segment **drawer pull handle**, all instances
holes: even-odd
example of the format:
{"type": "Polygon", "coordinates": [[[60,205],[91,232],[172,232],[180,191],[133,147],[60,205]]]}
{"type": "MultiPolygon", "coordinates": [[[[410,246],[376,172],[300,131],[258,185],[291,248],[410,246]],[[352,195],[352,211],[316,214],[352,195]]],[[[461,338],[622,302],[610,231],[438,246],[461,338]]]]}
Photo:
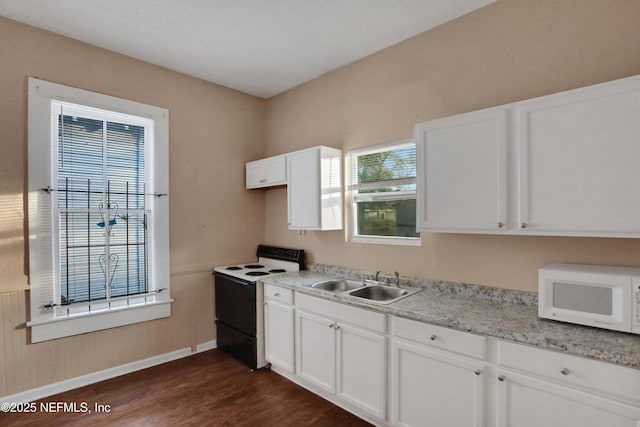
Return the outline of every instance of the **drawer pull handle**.
{"type": "Polygon", "coordinates": [[[281,295],[277,292],[275,293],[274,294],[275,297],[279,297],[281,295]]]}
{"type": "Polygon", "coordinates": [[[435,334],[431,336],[430,339],[431,341],[435,341],[437,337],[435,334]]]}
{"type": "Polygon", "coordinates": [[[330,324],[329,327],[330,328],[335,328],[335,325],[334,324],[330,324]]]}
{"type": "Polygon", "coordinates": [[[502,382],[506,381],[505,380],[505,376],[504,375],[500,375],[499,377],[498,375],[498,380],[502,382]]]}
{"type": "Polygon", "coordinates": [[[567,376],[565,375],[569,375],[570,371],[568,368],[562,368],[560,372],[562,373],[560,374],[567,376]]]}
{"type": "Polygon", "coordinates": [[[475,369],[474,372],[474,374],[478,376],[481,375],[481,370],[479,369],[475,369]]]}

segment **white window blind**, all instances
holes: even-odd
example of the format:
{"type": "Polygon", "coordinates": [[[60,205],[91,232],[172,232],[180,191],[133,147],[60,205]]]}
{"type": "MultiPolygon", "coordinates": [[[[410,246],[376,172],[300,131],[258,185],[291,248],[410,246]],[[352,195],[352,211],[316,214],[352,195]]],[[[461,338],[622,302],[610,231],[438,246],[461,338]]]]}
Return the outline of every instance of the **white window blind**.
{"type": "Polygon", "coordinates": [[[349,181],[348,190],[351,203],[349,238],[354,241],[361,241],[374,243],[419,244],[419,235],[416,231],[416,151],[413,139],[408,139],[352,151],[348,153],[347,158],[349,172],[348,177],[349,181]]]}
{"type": "Polygon", "coordinates": [[[145,173],[145,139],[153,140],[153,124],[151,120],[101,111],[71,104],[52,102],[52,135],[57,135],[57,188],[53,190],[55,218],[59,232],[60,249],[58,259],[60,282],[59,298],[51,302],[57,307],[149,293],[149,258],[153,256],[149,240],[147,223],[153,219],[153,210],[147,209],[146,198],[154,197],[151,177],[145,173]]]}
{"type": "Polygon", "coordinates": [[[29,151],[30,202],[29,207],[31,307],[32,338],[37,341],[168,316],[169,307],[159,309],[153,305],[170,303],[168,279],[168,260],[167,145],[167,111],[158,108],[37,80],[30,78],[29,151]],[[84,320],[82,326],[74,327],[73,319],[98,315],[91,321],[84,320]],[[119,311],[137,309],[123,314],[119,311]]]}

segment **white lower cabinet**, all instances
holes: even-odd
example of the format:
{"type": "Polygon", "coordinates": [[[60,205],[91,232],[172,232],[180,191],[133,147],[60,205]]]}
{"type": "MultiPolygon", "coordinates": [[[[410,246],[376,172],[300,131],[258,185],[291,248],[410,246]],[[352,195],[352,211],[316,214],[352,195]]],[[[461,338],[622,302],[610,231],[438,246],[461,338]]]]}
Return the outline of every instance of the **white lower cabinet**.
{"type": "Polygon", "coordinates": [[[317,311],[324,315],[310,313],[297,307],[296,312],[296,374],[307,382],[381,420],[386,420],[386,356],[387,350],[384,332],[385,315],[302,295],[298,299],[303,307],[317,304],[317,311]],[[368,323],[370,317],[374,322],[368,323]]]}
{"type": "Polygon", "coordinates": [[[296,353],[297,357],[296,374],[311,383],[331,393],[336,393],[336,342],[334,321],[297,310],[296,315],[296,353]]]}
{"type": "Polygon", "coordinates": [[[265,285],[266,359],[283,375],[376,425],[416,427],[640,427],[640,370],[450,329],[339,303],[270,285],[265,285]]]}
{"type": "Polygon", "coordinates": [[[293,301],[293,292],[289,289],[279,287],[271,285],[265,285],[264,288],[265,349],[265,360],[278,368],[283,369],[290,373],[294,373],[294,309],[292,305],[293,301]]]}
{"type": "Polygon", "coordinates": [[[479,427],[484,425],[483,420],[484,393],[482,369],[484,365],[480,362],[465,360],[443,352],[430,350],[425,347],[409,344],[395,339],[392,345],[392,423],[398,426],[451,427],[479,427]]]}
{"type": "Polygon", "coordinates": [[[351,403],[382,419],[385,419],[386,395],[385,391],[386,387],[386,338],[382,335],[369,332],[361,329],[338,323],[337,336],[338,345],[337,350],[338,359],[337,368],[337,395],[351,403]]]}
{"type": "Polygon", "coordinates": [[[528,375],[498,369],[498,427],[640,427],[640,408],[635,407],[613,400],[572,388],[563,386],[528,375]]]}
{"type": "Polygon", "coordinates": [[[271,364],[287,370],[292,373],[294,372],[294,309],[290,306],[288,306],[271,301],[265,302],[265,333],[266,337],[265,348],[265,359],[271,364]]]}
{"type": "Polygon", "coordinates": [[[497,407],[498,427],[640,427],[640,370],[632,369],[564,354],[506,342],[499,342],[499,363],[497,371],[497,407]]]}
{"type": "Polygon", "coordinates": [[[394,317],[392,326],[391,387],[391,421],[395,426],[430,427],[480,427],[484,425],[484,411],[485,403],[484,394],[485,362],[480,359],[476,360],[474,356],[484,357],[486,341],[484,337],[451,330],[410,320],[394,317]]]}

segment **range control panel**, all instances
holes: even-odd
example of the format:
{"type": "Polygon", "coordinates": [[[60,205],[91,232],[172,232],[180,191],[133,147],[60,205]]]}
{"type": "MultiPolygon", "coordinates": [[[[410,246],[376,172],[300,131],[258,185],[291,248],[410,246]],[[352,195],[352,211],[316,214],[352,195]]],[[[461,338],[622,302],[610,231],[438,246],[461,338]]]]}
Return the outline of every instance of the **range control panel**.
{"type": "Polygon", "coordinates": [[[259,257],[263,257],[281,260],[286,261],[297,262],[300,266],[300,270],[306,269],[305,258],[305,253],[303,249],[292,249],[268,246],[266,245],[259,245],[257,251],[256,255],[259,257]]]}

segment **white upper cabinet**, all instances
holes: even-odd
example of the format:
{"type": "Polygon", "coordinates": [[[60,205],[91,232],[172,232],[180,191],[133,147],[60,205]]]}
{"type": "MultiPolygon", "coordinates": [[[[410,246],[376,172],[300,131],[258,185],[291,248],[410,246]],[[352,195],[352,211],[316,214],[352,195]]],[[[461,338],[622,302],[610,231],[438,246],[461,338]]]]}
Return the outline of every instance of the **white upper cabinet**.
{"type": "Polygon", "coordinates": [[[519,154],[518,175],[520,201],[519,206],[520,226],[535,232],[554,234],[599,235],[640,234],[640,79],[632,78],[554,95],[516,104],[518,150],[519,154]]]}
{"type": "Polygon", "coordinates": [[[287,154],[287,169],[288,183],[287,188],[288,210],[288,229],[309,230],[337,230],[342,229],[342,150],[323,146],[320,146],[287,154]]]}
{"type": "Polygon", "coordinates": [[[465,232],[604,237],[640,237],[640,102],[640,75],[629,78],[416,125],[418,156],[418,226],[421,231],[465,232]]]}
{"type": "Polygon", "coordinates": [[[462,231],[499,231],[505,229],[507,204],[506,185],[506,145],[507,117],[505,108],[496,108],[428,122],[416,126],[419,189],[418,196],[418,225],[421,230],[462,231]]]}
{"type": "Polygon", "coordinates": [[[280,155],[246,163],[246,187],[247,189],[281,185],[287,184],[286,163],[286,155],[280,155]]]}

